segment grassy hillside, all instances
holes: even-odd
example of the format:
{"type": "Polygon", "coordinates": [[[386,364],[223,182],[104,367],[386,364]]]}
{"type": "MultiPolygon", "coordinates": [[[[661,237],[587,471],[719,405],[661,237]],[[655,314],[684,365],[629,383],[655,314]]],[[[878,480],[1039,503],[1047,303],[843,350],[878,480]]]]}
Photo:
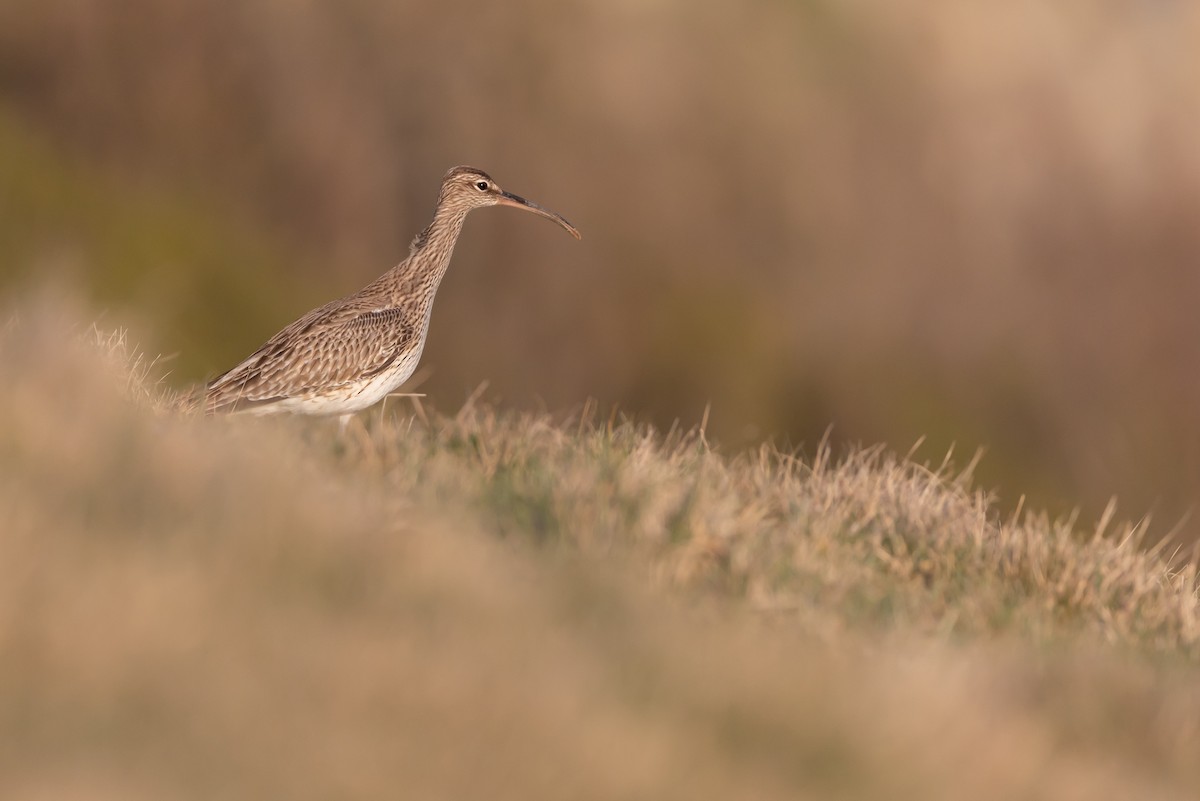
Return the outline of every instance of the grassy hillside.
{"type": "Polygon", "coordinates": [[[12,799],[306,798],[887,799],[1195,798],[1200,792],[1200,629],[1195,574],[1138,549],[1128,525],[1083,531],[1033,515],[998,522],[966,474],[918,465],[876,449],[800,460],[771,450],[732,460],[706,446],[702,431],[661,433],[589,412],[567,421],[499,413],[474,403],[447,417],[398,401],[343,437],[325,421],[244,421],[180,416],[151,379],[155,369],[117,337],[90,331],[82,313],[46,299],[32,302],[3,332],[0,361],[7,384],[0,403],[0,796],[12,799]]]}

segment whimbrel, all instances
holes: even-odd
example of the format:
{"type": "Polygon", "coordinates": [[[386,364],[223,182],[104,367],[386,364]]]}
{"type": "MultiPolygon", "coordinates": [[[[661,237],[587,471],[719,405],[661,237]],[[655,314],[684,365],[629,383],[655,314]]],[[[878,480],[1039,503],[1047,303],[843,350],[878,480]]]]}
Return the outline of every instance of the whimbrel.
{"type": "Polygon", "coordinates": [[[232,412],[267,414],[283,412],[340,416],[343,426],[352,414],[373,405],[403,384],[413,374],[425,345],[435,294],[444,276],[466,216],[474,208],[505,204],[552,219],[579,240],[580,234],[565,218],[517,195],[502,190],[486,172],[461,165],[450,170],[443,179],[432,222],[413,241],[407,258],[359,291],[315,309],[281,330],[241,363],[206,384],[202,405],[207,413],[232,412]]]}

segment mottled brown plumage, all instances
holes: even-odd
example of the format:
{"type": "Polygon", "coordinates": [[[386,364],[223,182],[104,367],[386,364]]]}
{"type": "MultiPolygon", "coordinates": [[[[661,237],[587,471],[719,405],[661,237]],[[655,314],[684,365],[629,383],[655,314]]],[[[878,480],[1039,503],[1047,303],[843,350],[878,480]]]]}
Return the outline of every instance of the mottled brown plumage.
{"type": "Polygon", "coordinates": [[[280,331],[244,361],[207,384],[202,405],[207,413],[244,412],[259,414],[282,412],[347,415],[372,405],[403,384],[416,368],[426,339],[434,297],[447,268],[466,215],[474,208],[492,205],[510,205],[552,219],[578,239],[580,233],[562,217],[520,197],[501,190],[487,174],[475,168],[459,166],[449,171],[443,179],[432,223],[414,239],[408,258],[356,293],[313,310],[280,331]]]}

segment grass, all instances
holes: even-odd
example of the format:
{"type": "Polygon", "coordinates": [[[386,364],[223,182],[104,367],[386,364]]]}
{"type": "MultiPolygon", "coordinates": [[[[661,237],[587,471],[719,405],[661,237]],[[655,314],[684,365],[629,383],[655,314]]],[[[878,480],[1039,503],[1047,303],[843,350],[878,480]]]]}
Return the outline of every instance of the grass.
{"type": "Polygon", "coordinates": [[[956,473],[949,462],[935,468],[897,457],[880,448],[859,449],[836,458],[824,445],[807,461],[768,446],[732,459],[709,448],[700,429],[662,434],[628,422],[599,424],[588,411],[558,424],[541,415],[504,414],[470,403],[453,417],[375,416],[367,449],[344,452],[341,468],[382,478],[389,491],[429,509],[449,504],[470,510],[480,527],[499,537],[516,536],[591,556],[618,553],[663,587],[700,589],[756,611],[824,619],[824,626],[910,631],[964,639],[1013,634],[1030,641],[1080,637],[1146,650],[1200,657],[1200,623],[1194,564],[1173,567],[1140,546],[1145,526],[1111,526],[1111,513],[1091,532],[1035,514],[996,521],[988,495],[971,487],[970,470],[956,473]]]}
{"type": "Polygon", "coordinates": [[[89,333],[87,312],[45,296],[28,304],[0,341],[0,607],[0,795],[6,798],[753,798],[924,799],[1191,798],[1200,793],[1200,633],[1194,569],[1138,547],[1139,527],[1109,521],[1092,529],[1030,513],[999,521],[966,470],[917,464],[879,448],[796,457],[770,449],[731,458],[708,446],[701,430],[664,433],[585,410],[569,419],[502,413],[474,401],[451,416],[399,405],[365,416],[366,430],[343,438],[325,421],[208,419],[178,415],[153,381],[154,367],[114,335],[89,333]]]}

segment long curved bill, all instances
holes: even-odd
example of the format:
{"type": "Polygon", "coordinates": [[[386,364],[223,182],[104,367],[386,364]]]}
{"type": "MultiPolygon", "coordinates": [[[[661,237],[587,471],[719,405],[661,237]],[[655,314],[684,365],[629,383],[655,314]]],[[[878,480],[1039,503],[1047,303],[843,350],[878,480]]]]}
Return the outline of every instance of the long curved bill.
{"type": "Polygon", "coordinates": [[[581,235],[577,229],[563,217],[533,202],[514,194],[501,190],[497,204],[511,206],[538,214],[557,223],[578,240],[582,239],[581,235]]]}

